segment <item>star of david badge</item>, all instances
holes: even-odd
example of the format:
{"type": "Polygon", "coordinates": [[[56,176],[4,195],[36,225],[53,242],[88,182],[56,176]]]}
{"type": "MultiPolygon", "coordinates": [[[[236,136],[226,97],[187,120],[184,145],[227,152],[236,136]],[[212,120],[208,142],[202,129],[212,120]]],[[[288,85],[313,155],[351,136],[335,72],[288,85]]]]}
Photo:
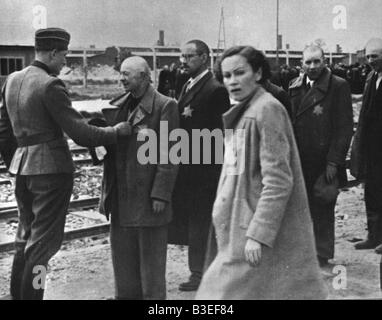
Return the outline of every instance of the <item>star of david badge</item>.
{"type": "Polygon", "coordinates": [[[182,114],[182,115],[187,118],[188,117],[192,117],[192,113],[194,110],[190,108],[192,107],[188,106],[186,107],[185,108],[182,114]]]}
{"type": "Polygon", "coordinates": [[[318,116],[323,114],[323,107],[322,107],[319,105],[318,105],[314,108],[313,113],[314,114],[318,116]]]}

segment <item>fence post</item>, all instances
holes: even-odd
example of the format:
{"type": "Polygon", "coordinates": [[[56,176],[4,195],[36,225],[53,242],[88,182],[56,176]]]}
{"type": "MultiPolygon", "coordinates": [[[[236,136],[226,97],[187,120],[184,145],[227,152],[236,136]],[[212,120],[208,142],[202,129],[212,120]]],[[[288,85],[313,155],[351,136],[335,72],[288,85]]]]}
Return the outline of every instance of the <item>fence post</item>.
{"type": "Polygon", "coordinates": [[[88,71],[87,60],[87,51],[85,48],[83,51],[83,66],[84,74],[83,85],[86,89],[87,87],[87,75],[88,71]]]}

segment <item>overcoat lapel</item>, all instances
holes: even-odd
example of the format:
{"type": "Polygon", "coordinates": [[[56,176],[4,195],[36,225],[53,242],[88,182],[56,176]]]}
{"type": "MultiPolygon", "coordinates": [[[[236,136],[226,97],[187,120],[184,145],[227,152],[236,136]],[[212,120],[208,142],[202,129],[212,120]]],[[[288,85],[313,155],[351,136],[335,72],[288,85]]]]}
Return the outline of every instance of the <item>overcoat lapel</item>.
{"type": "Polygon", "coordinates": [[[309,109],[321,103],[324,99],[329,89],[331,78],[331,72],[326,68],[320,78],[316,82],[312,88],[308,91],[302,99],[299,109],[297,111],[296,117],[300,116],[303,113],[309,109]]]}
{"type": "Polygon", "coordinates": [[[368,113],[371,100],[373,95],[373,90],[375,93],[375,86],[372,85],[375,84],[376,79],[376,75],[374,71],[372,71],[368,76],[365,83],[365,88],[363,96],[363,100],[362,105],[360,117],[364,117],[364,115],[368,113]]]}
{"type": "MultiPolygon", "coordinates": [[[[180,109],[187,105],[193,100],[195,96],[203,87],[208,80],[212,77],[212,73],[210,72],[209,72],[201,79],[187,92],[182,95],[181,96],[179,100],[179,105],[180,109]]],[[[182,91],[184,91],[185,88],[184,87],[182,91]]]]}
{"type": "MultiPolygon", "coordinates": [[[[148,114],[151,114],[153,106],[155,93],[154,88],[150,85],[144,95],[142,99],[138,105],[136,111],[130,114],[128,121],[133,120],[132,126],[139,124],[148,114]]],[[[109,125],[115,125],[117,121],[117,117],[119,113],[120,108],[127,102],[130,95],[130,93],[126,93],[116,98],[110,102],[110,107],[104,108],[103,107],[102,111],[106,120],[109,125]]]]}
{"type": "Polygon", "coordinates": [[[240,119],[245,113],[249,105],[252,105],[265,90],[264,89],[259,87],[254,91],[252,95],[243,101],[231,107],[227,112],[222,115],[223,124],[225,129],[234,129],[240,119]]]}
{"type": "Polygon", "coordinates": [[[103,108],[102,107],[102,112],[108,125],[114,126],[113,125],[117,124],[117,117],[119,113],[119,110],[126,104],[128,99],[130,95],[130,93],[124,93],[124,94],[110,101],[110,106],[103,108]]]}
{"type": "Polygon", "coordinates": [[[154,102],[154,97],[155,93],[154,88],[150,85],[147,90],[143,96],[142,100],[140,102],[137,107],[135,115],[132,113],[129,118],[130,121],[132,116],[133,118],[133,126],[137,125],[138,124],[143,121],[146,116],[152,113],[153,106],[154,102]]]}

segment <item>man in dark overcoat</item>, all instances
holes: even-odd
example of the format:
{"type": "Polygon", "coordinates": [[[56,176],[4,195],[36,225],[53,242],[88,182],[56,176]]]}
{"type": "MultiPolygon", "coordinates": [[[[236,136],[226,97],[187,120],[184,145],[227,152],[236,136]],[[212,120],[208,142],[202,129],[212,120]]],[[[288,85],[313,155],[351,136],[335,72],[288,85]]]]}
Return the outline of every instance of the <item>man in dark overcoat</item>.
{"type": "Polygon", "coordinates": [[[126,139],[121,139],[114,148],[108,147],[104,162],[104,175],[102,190],[100,212],[111,216],[111,246],[115,285],[115,300],[161,300],[166,298],[166,268],[168,224],[172,217],[171,198],[178,167],[168,156],[172,143],[161,143],[168,138],[168,133],[179,127],[179,117],[176,101],[157,92],[151,84],[149,66],[143,58],[135,56],[125,59],[121,66],[121,81],[124,86],[126,93],[110,102],[110,107],[102,109],[102,116],[108,125],[114,125],[127,120],[132,125],[133,133],[126,139]]]}
{"type": "Polygon", "coordinates": [[[358,127],[353,142],[351,156],[351,172],[356,178],[365,182],[365,200],[367,217],[368,235],[366,240],[354,244],[356,249],[372,249],[376,248],[377,253],[382,254],[382,143],[382,79],[382,39],[374,38],[369,41],[366,46],[366,56],[370,65],[373,69],[368,75],[364,91],[363,100],[358,123],[358,127]]]}
{"type": "MultiPolygon", "coordinates": [[[[211,154],[211,164],[203,164],[203,145],[205,141],[201,139],[199,150],[192,149],[197,142],[192,140],[192,129],[206,130],[222,129],[222,114],[229,109],[230,103],[227,91],[213,76],[208,69],[209,49],[205,43],[199,40],[193,40],[186,43],[182,48],[183,68],[190,78],[183,87],[178,103],[180,118],[180,127],[188,132],[189,142],[189,164],[181,163],[173,197],[174,209],[174,220],[170,226],[169,243],[188,244],[188,263],[191,273],[189,281],[180,284],[179,290],[192,291],[198,288],[202,274],[209,228],[211,223],[212,207],[215,198],[218,180],[220,174],[222,158],[219,165],[214,157],[215,151],[213,147],[214,139],[212,139],[212,147],[206,152],[211,154]],[[193,155],[200,160],[200,164],[193,162],[193,155]]],[[[223,141],[215,141],[219,144],[223,141]]]]}
{"type": "Polygon", "coordinates": [[[307,47],[303,53],[303,66],[305,74],[291,81],[289,89],[292,107],[291,116],[302,165],[303,172],[308,195],[315,236],[318,258],[321,266],[327,265],[329,259],[334,258],[334,246],[335,234],[334,225],[335,219],[334,210],[338,193],[332,193],[327,197],[318,197],[314,187],[320,186],[320,190],[330,185],[334,186],[333,190],[337,191],[338,188],[346,184],[346,173],[345,164],[346,156],[353,133],[353,116],[350,87],[346,81],[332,74],[325,64],[324,52],[320,47],[312,45],[307,47]]]}
{"type": "Polygon", "coordinates": [[[86,146],[109,145],[116,143],[118,135],[127,135],[131,133],[131,127],[127,122],[116,127],[98,128],[88,125],[85,119],[72,107],[68,92],[63,82],[56,77],[64,65],[70,36],[65,30],[57,28],[49,28],[36,31],[35,40],[36,59],[30,66],[9,75],[2,90],[0,104],[0,149],[4,159],[12,159],[9,169],[10,173],[16,175],[15,193],[19,211],[19,221],[15,243],[15,252],[11,277],[11,294],[14,299],[43,299],[47,262],[59,249],[63,240],[65,220],[72,191],[74,166],[64,132],[78,144],[86,146]],[[13,149],[8,146],[15,141],[17,145],[14,155],[8,153],[13,149]]]}

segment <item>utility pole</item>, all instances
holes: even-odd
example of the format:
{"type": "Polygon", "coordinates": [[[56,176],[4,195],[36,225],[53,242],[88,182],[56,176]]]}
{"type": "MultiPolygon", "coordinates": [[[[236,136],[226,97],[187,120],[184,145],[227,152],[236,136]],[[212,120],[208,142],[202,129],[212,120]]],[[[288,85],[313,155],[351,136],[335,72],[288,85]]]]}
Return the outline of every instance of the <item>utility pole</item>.
{"type": "Polygon", "coordinates": [[[279,0],[277,0],[276,20],[276,65],[279,66],[279,0]]]}
{"type": "MultiPolygon", "coordinates": [[[[226,48],[226,39],[225,26],[224,13],[224,9],[225,8],[221,7],[221,12],[219,26],[219,30],[217,48],[217,55],[219,54],[219,50],[221,49],[225,50],[226,48]]],[[[211,65],[213,68],[213,53],[212,51],[211,53],[211,65]]],[[[212,50],[212,48],[211,47],[211,52],[212,50]]]]}

